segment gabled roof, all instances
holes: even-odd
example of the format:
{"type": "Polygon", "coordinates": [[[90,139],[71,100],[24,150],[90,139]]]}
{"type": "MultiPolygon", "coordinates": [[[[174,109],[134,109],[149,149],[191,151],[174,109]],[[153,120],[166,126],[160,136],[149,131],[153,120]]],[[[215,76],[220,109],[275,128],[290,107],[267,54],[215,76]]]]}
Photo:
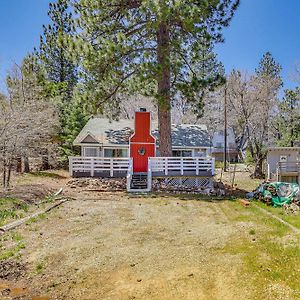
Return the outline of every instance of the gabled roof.
{"type": "MultiPolygon", "coordinates": [[[[96,140],[97,143],[101,145],[128,145],[130,136],[132,135],[134,126],[134,120],[127,120],[111,121],[105,118],[91,118],[81,131],[74,141],[73,145],[81,145],[95,143],[89,138],[87,139],[89,136],[96,140]]],[[[172,147],[210,147],[210,140],[206,125],[182,124],[180,125],[172,125],[172,147]]],[[[158,142],[159,136],[156,122],[152,122],[152,133],[158,142]]]]}
{"type": "MultiPolygon", "coordinates": [[[[208,134],[207,127],[204,125],[184,124],[180,124],[182,125],[172,125],[172,146],[175,147],[209,147],[210,145],[210,139],[208,134]]],[[[159,134],[157,129],[156,129],[152,132],[154,137],[158,140],[159,140],[159,134]]]]}

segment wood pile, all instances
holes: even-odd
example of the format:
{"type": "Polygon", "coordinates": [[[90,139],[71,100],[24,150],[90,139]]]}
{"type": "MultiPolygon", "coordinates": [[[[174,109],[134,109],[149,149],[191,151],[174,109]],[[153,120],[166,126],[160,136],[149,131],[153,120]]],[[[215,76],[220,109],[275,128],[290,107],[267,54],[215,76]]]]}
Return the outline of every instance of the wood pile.
{"type": "Polygon", "coordinates": [[[275,183],[267,184],[269,183],[264,183],[254,191],[248,194],[252,194],[254,199],[258,200],[268,205],[279,206],[283,206],[283,207],[287,213],[292,213],[300,211],[300,196],[297,192],[297,186],[296,189],[292,186],[287,183],[275,183]]]}
{"type": "Polygon", "coordinates": [[[76,189],[79,188],[84,190],[85,191],[107,192],[124,191],[126,190],[126,178],[76,178],[68,181],[67,186],[72,189],[76,189]]]}
{"type": "Polygon", "coordinates": [[[285,211],[286,214],[298,214],[300,211],[300,205],[299,201],[297,202],[293,202],[290,204],[284,204],[283,207],[285,211]]]}

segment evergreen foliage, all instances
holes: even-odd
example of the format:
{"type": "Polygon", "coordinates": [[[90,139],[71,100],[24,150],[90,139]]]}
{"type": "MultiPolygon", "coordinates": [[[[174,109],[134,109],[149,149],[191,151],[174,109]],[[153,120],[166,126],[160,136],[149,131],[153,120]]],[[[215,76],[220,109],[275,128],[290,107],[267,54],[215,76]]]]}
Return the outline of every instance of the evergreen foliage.
{"type": "Polygon", "coordinates": [[[57,2],[49,3],[49,8],[48,15],[51,21],[49,25],[43,25],[43,34],[40,38],[40,46],[38,51],[36,50],[37,55],[42,61],[46,72],[47,80],[51,83],[55,83],[55,85],[49,85],[48,89],[53,90],[55,88],[61,95],[63,92],[65,101],[71,98],[72,91],[77,82],[77,68],[67,50],[66,42],[67,38],[73,36],[75,31],[74,20],[69,7],[69,0],[57,0],[57,2]]]}
{"type": "Polygon", "coordinates": [[[76,0],[75,5],[76,13],[80,27],[80,36],[76,45],[83,62],[83,69],[86,75],[86,87],[89,91],[93,91],[96,107],[101,110],[104,103],[113,100],[119,92],[131,92],[154,96],[157,100],[160,137],[160,154],[169,156],[171,152],[171,120],[170,116],[171,100],[179,93],[190,102],[201,108],[201,100],[198,96],[202,88],[213,84],[214,80],[198,76],[201,71],[200,54],[206,53],[201,50],[204,44],[211,44],[223,41],[221,33],[222,28],[228,25],[239,3],[239,0],[205,1],[194,1],[180,0],[174,1],[130,0],[126,1],[116,0],[105,1],[87,0],[76,0]]]}
{"type": "Polygon", "coordinates": [[[278,81],[278,88],[280,88],[283,84],[281,76],[282,66],[278,63],[277,63],[270,52],[266,52],[263,56],[259,63],[259,67],[255,70],[257,75],[265,78],[266,81],[268,78],[277,79],[278,81]]]}
{"type": "Polygon", "coordinates": [[[278,140],[277,142],[278,146],[287,146],[292,147],[300,142],[300,88],[298,87],[293,90],[285,90],[285,95],[283,99],[279,104],[279,113],[277,119],[276,118],[278,129],[278,140]]]}

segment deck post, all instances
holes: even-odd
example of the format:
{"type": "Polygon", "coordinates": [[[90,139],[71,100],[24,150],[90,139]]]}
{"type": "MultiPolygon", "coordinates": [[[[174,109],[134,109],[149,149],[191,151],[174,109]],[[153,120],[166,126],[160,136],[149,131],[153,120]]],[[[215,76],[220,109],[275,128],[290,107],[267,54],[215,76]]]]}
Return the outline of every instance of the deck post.
{"type": "Polygon", "coordinates": [[[72,157],[69,157],[69,173],[72,178],[73,175],[73,162],[72,157]]]}
{"type": "Polygon", "coordinates": [[[90,170],[91,177],[94,177],[94,157],[92,157],[91,160],[91,172],[90,170]]]}
{"type": "Polygon", "coordinates": [[[113,177],[113,160],[114,159],[110,158],[110,177],[113,177]]]}
{"type": "Polygon", "coordinates": [[[168,175],[168,162],[167,158],[164,158],[165,166],[165,175],[168,175]]]}
{"type": "Polygon", "coordinates": [[[183,169],[184,171],[183,166],[183,158],[181,158],[180,161],[180,172],[182,176],[183,174],[183,169]]]}
{"type": "Polygon", "coordinates": [[[198,177],[199,173],[199,157],[197,157],[196,160],[196,174],[198,177]]]}
{"type": "Polygon", "coordinates": [[[215,158],[213,157],[211,162],[212,172],[212,176],[216,175],[215,174],[215,158]]]}

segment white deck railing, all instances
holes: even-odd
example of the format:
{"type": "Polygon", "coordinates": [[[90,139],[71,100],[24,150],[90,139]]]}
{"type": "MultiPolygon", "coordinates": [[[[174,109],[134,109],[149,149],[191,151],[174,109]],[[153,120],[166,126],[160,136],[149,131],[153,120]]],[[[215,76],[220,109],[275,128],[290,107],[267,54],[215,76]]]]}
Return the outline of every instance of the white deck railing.
{"type": "MultiPolygon", "coordinates": [[[[148,178],[150,174],[156,176],[162,175],[166,176],[171,175],[194,175],[198,176],[202,174],[207,173],[212,176],[215,174],[215,163],[214,158],[204,157],[153,157],[149,158],[148,169],[148,178]]],[[[81,176],[89,176],[93,177],[98,175],[99,177],[106,176],[114,177],[120,175],[120,173],[126,176],[126,174],[132,175],[133,173],[132,158],[119,158],[97,157],[69,157],[69,167],[70,175],[73,177],[76,173],[81,176]]]]}
{"type": "Polygon", "coordinates": [[[300,173],[300,163],[299,161],[295,161],[293,162],[279,162],[278,165],[278,172],[281,173],[291,173],[295,172],[296,173],[300,173]]]}
{"type": "Polygon", "coordinates": [[[215,163],[214,158],[204,157],[154,157],[149,159],[149,165],[151,169],[152,173],[158,172],[162,172],[166,176],[170,174],[175,172],[183,175],[189,173],[193,173],[196,175],[201,175],[201,172],[208,172],[213,176],[215,172],[215,163]]]}
{"type": "Polygon", "coordinates": [[[110,177],[114,177],[117,172],[123,172],[127,173],[129,165],[131,158],[120,158],[98,157],[69,157],[69,167],[70,175],[72,176],[76,173],[89,173],[90,177],[94,177],[96,173],[108,173],[110,177]]]}

